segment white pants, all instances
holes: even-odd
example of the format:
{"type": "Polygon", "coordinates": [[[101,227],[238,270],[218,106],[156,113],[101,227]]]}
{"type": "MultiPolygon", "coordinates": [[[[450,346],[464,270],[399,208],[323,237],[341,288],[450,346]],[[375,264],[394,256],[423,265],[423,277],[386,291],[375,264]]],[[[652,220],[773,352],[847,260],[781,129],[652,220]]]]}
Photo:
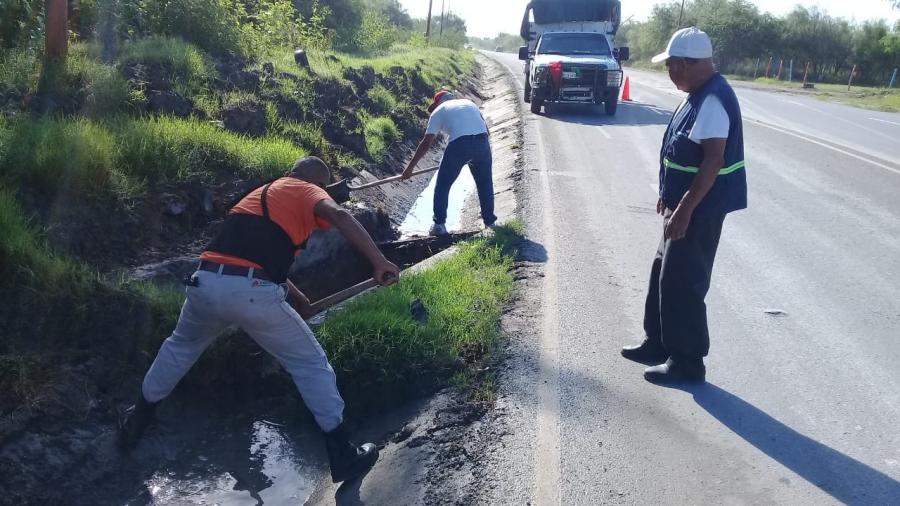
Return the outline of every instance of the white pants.
{"type": "Polygon", "coordinates": [[[344,403],[338,391],[334,372],[311,330],[297,313],[286,301],[286,288],[274,283],[246,277],[224,275],[199,270],[195,275],[198,282],[196,287],[187,286],[187,296],[175,329],[162,345],[143,382],[142,391],[146,401],[153,403],[167,397],[204,351],[225,328],[234,325],[240,327],[262,347],[276,358],[292,377],[304,401],[323,430],[330,431],[342,422],[344,403]]]}

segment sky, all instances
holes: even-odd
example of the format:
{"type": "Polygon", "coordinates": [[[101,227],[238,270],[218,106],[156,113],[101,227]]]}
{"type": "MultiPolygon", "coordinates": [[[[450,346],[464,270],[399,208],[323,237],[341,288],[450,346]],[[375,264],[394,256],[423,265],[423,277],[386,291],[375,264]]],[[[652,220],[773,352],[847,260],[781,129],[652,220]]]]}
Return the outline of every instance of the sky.
{"type": "MultiPolygon", "coordinates": [[[[517,34],[527,0],[433,0],[433,15],[440,15],[442,2],[455,14],[466,20],[469,35],[480,37],[491,37],[501,32],[517,34]]],[[[806,7],[818,6],[833,16],[860,21],[871,19],[885,19],[892,23],[900,18],[900,10],[892,9],[891,4],[888,0],[751,0],[762,11],[767,11],[777,15],[782,15],[792,10],[794,5],[800,4],[806,7]]],[[[625,20],[632,16],[634,20],[643,20],[648,17],[654,4],[661,3],[660,0],[622,0],[622,19],[625,20]]],[[[429,0],[399,0],[413,17],[424,18],[427,14],[429,0]]]]}

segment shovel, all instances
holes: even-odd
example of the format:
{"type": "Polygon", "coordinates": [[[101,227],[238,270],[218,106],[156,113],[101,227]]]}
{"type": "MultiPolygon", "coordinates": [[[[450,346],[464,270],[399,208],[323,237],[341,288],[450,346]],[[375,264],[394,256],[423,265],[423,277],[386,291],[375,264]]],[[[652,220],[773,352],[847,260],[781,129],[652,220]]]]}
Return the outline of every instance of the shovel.
{"type": "MultiPolygon", "coordinates": [[[[402,180],[402,175],[398,175],[357,186],[351,186],[346,178],[327,187],[326,190],[331,197],[338,203],[347,202],[350,198],[350,192],[379,186],[391,182],[402,180]]],[[[414,171],[410,176],[414,176],[435,171],[439,169],[439,165],[425,169],[414,171]]]]}

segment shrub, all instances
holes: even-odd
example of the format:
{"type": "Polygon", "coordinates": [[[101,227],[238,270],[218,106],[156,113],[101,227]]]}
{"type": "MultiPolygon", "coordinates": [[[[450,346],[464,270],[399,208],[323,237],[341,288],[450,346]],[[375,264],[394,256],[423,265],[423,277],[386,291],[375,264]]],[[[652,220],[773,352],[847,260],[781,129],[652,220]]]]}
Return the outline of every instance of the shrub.
{"type": "Polygon", "coordinates": [[[378,162],[382,162],[387,154],[392,143],[399,139],[401,135],[399,130],[391,119],[387,117],[377,117],[365,120],[364,134],[368,151],[371,157],[378,162]]]}
{"type": "Polygon", "coordinates": [[[122,0],[121,27],[125,32],[125,36],[138,36],[161,35],[182,38],[195,44],[204,50],[216,54],[233,54],[246,55],[247,51],[241,26],[246,14],[243,3],[235,0],[122,0]]]}

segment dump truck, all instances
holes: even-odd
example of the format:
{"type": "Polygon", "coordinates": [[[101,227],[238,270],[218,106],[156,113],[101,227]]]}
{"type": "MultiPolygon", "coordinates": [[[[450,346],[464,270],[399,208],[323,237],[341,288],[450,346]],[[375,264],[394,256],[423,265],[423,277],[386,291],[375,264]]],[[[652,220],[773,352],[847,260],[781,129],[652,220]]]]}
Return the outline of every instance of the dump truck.
{"type": "Polygon", "coordinates": [[[531,103],[531,111],[538,114],[551,103],[603,104],[606,115],[614,115],[617,109],[619,92],[623,78],[622,63],[629,58],[629,48],[615,46],[615,36],[621,21],[621,5],[619,0],[532,0],[527,4],[521,26],[520,34],[527,44],[519,48],[519,59],[524,61],[525,85],[524,100],[531,103]]]}

